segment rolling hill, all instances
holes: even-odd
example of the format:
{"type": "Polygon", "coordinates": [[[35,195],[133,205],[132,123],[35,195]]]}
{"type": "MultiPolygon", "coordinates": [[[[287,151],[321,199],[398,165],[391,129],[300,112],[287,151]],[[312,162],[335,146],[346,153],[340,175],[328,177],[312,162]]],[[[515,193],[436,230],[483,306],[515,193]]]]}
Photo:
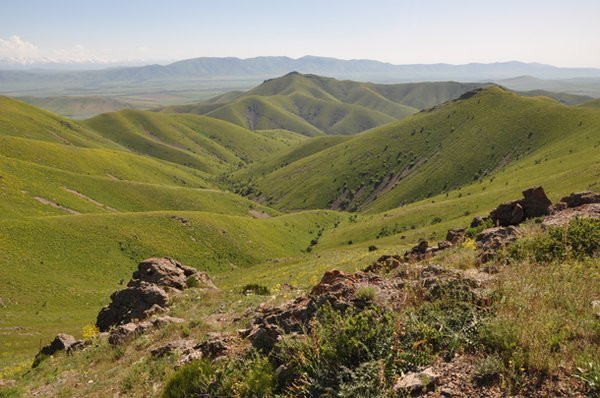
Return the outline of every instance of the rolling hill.
{"type": "MultiPolygon", "coordinates": [[[[600,112],[579,107],[567,107],[545,97],[527,98],[494,86],[465,94],[462,98],[419,113],[405,120],[371,130],[278,168],[263,176],[239,175],[238,183],[242,192],[252,192],[251,196],[265,203],[284,209],[323,208],[382,211],[456,189],[471,182],[491,178],[506,166],[526,157],[541,162],[549,156],[540,154],[553,147],[552,156],[561,156],[576,149],[595,148],[600,140],[600,112]]],[[[599,159],[591,153],[587,165],[598,163],[599,159]]]]}
{"type": "Polygon", "coordinates": [[[286,141],[263,134],[250,131],[227,122],[208,117],[193,115],[174,115],[143,111],[126,110],[114,113],[103,114],[81,122],[86,126],[112,141],[132,151],[190,167],[213,174],[234,166],[259,159],[289,145],[286,141]]]}
{"type": "Polygon", "coordinates": [[[466,92],[484,84],[447,82],[387,85],[349,81],[341,81],[331,78],[292,72],[282,77],[268,80],[253,89],[243,93],[231,93],[199,104],[165,107],[162,112],[190,113],[201,114],[229,121],[252,130],[282,128],[310,136],[325,134],[338,134],[345,135],[354,134],[395,120],[402,119],[422,109],[428,108],[445,101],[456,98],[466,92]]]}

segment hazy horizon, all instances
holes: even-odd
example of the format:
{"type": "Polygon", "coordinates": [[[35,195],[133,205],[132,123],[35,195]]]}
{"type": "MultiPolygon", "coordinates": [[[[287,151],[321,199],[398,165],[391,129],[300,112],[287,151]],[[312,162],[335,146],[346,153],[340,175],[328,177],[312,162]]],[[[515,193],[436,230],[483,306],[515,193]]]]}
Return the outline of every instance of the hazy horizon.
{"type": "Polygon", "coordinates": [[[287,56],[295,59],[307,55],[346,59],[368,59],[395,64],[455,64],[509,62],[541,63],[562,67],[600,67],[600,52],[595,39],[600,36],[600,26],[596,22],[600,12],[600,3],[589,0],[578,0],[567,3],[556,1],[526,1],[480,2],[464,0],[449,3],[440,0],[391,2],[378,0],[366,4],[358,1],[330,1],[325,3],[309,0],[295,5],[269,0],[249,3],[238,0],[223,1],[215,4],[203,1],[177,0],[168,4],[135,0],[124,2],[111,0],[100,3],[66,0],[49,3],[37,0],[3,4],[0,19],[0,59],[24,63],[71,63],[130,64],[167,63],[179,60],[202,57],[235,57],[244,59],[260,56],[287,56]]]}

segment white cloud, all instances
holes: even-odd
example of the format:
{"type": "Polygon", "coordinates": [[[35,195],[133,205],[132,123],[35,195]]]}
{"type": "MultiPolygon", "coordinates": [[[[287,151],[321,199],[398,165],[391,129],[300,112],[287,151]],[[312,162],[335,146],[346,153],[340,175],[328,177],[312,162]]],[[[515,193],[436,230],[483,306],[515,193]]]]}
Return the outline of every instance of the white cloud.
{"type": "Polygon", "coordinates": [[[33,44],[23,40],[17,35],[13,35],[5,39],[0,38],[0,57],[18,59],[35,58],[39,56],[39,50],[37,46],[33,44]]]}
{"type": "Polygon", "coordinates": [[[54,58],[60,61],[73,62],[85,62],[94,60],[94,57],[91,51],[90,51],[82,45],[78,44],[68,49],[61,49],[53,51],[53,58],[54,58]]]}

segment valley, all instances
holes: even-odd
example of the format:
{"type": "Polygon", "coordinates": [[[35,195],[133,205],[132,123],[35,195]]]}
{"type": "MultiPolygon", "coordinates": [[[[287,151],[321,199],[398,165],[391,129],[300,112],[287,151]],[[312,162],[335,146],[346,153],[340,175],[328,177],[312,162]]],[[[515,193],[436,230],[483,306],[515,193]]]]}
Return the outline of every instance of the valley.
{"type": "MultiPolygon", "coordinates": [[[[232,328],[231,318],[245,319],[259,303],[279,304],[308,292],[328,270],[356,273],[384,255],[403,253],[423,239],[443,242],[447,230],[468,225],[475,216],[484,216],[499,204],[516,198],[528,187],[543,186],[553,204],[574,191],[600,191],[600,112],[591,98],[545,92],[517,93],[496,84],[444,82],[386,84],[365,83],[294,73],[267,80],[248,91],[233,91],[201,102],[144,109],[94,109],[101,114],[75,121],[9,97],[0,97],[0,286],[0,372],[1,378],[19,378],[39,350],[59,332],[82,338],[82,327],[96,323],[95,315],[108,303],[112,292],[124,288],[137,263],[149,257],[172,257],[211,276],[219,292],[190,289],[174,300],[173,315],[197,322],[180,329],[170,326],[155,339],[162,342],[190,334],[201,340],[208,330],[215,333],[232,328]],[[262,285],[270,295],[240,294],[241,287],[262,285]],[[228,321],[217,320],[221,313],[228,321]]],[[[145,381],[134,387],[114,373],[106,377],[113,384],[89,383],[87,396],[112,394],[157,395],[154,385],[174,373],[168,360],[158,380],[144,372],[145,381]]],[[[43,394],[69,394],[81,380],[67,375],[64,389],[50,382],[49,369],[44,365],[23,377],[22,392],[43,394]]],[[[103,342],[72,356],[47,359],[67,369],[89,362],[95,379],[104,370],[112,349],[103,342]]],[[[459,246],[440,260],[446,266],[483,273],[472,250],[459,246]]],[[[126,356],[114,360],[124,372],[142,357],[125,346],[126,356]]],[[[597,256],[583,262],[597,268],[597,256]]],[[[594,295],[597,289],[590,285],[586,294],[594,295]]]]}

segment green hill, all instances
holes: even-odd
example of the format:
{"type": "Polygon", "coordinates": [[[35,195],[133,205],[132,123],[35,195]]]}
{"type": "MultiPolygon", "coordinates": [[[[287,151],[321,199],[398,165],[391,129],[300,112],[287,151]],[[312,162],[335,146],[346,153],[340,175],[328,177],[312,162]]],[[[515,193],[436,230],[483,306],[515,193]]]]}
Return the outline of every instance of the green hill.
{"type": "Polygon", "coordinates": [[[226,120],[252,130],[281,128],[312,136],[323,134],[354,134],[398,119],[402,119],[418,111],[455,98],[467,91],[483,86],[481,84],[448,82],[399,84],[389,85],[343,81],[315,75],[304,75],[294,72],[279,78],[268,80],[255,88],[244,93],[235,92],[217,97],[203,103],[162,108],[163,112],[191,113],[202,114],[226,120]]]}
{"type": "Polygon", "coordinates": [[[0,135],[6,135],[77,146],[119,148],[120,146],[103,137],[96,132],[78,123],[11,98],[0,96],[0,135]]]}
{"type": "Polygon", "coordinates": [[[463,98],[415,115],[408,119],[368,131],[342,143],[300,159],[252,181],[242,174],[239,182],[248,184],[257,199],[284,209],[318,208],[386,210],[458,188],[473,181],[482,180],[521,158],[534,155],[541,149],[553,146],[559,154],[581,147],[597,144],[599,137],[600,115],[597,111],[564,106],[548,98],[524,98],[496,86],[470,93],[463,98]]]}
{"type": "Polygon", "coordinates": [[[600,108],[600,99],[595,99],[579,104],[579,106],[587,108],[600,108]]]}
{"type": "Polygon", "coordinates": [[[217,173],[232,166],[256,160],[288,146],[287,142],[279,140],[264,134],[254,133],[233,124],[212,118],[195,115],[173,115],[144,111],[127,110],[122,112],[103,114],[84,121],[84,125],[98,132],[107,138],[132,151],[171,162],[195,168],[208,173],[217,173]]]}
{"type": "Polygon", "coordinates": [[[532,97],[537,96],[545,96],[556,100],[566,105],[576,105],[585,103],[593,99],[592,97],[585,95],[580,95],[568,93],[560,92],[554,92],[543,90],[531,90],[529,91],[524,91],[518,92],[519,95],[532,97]]]}

